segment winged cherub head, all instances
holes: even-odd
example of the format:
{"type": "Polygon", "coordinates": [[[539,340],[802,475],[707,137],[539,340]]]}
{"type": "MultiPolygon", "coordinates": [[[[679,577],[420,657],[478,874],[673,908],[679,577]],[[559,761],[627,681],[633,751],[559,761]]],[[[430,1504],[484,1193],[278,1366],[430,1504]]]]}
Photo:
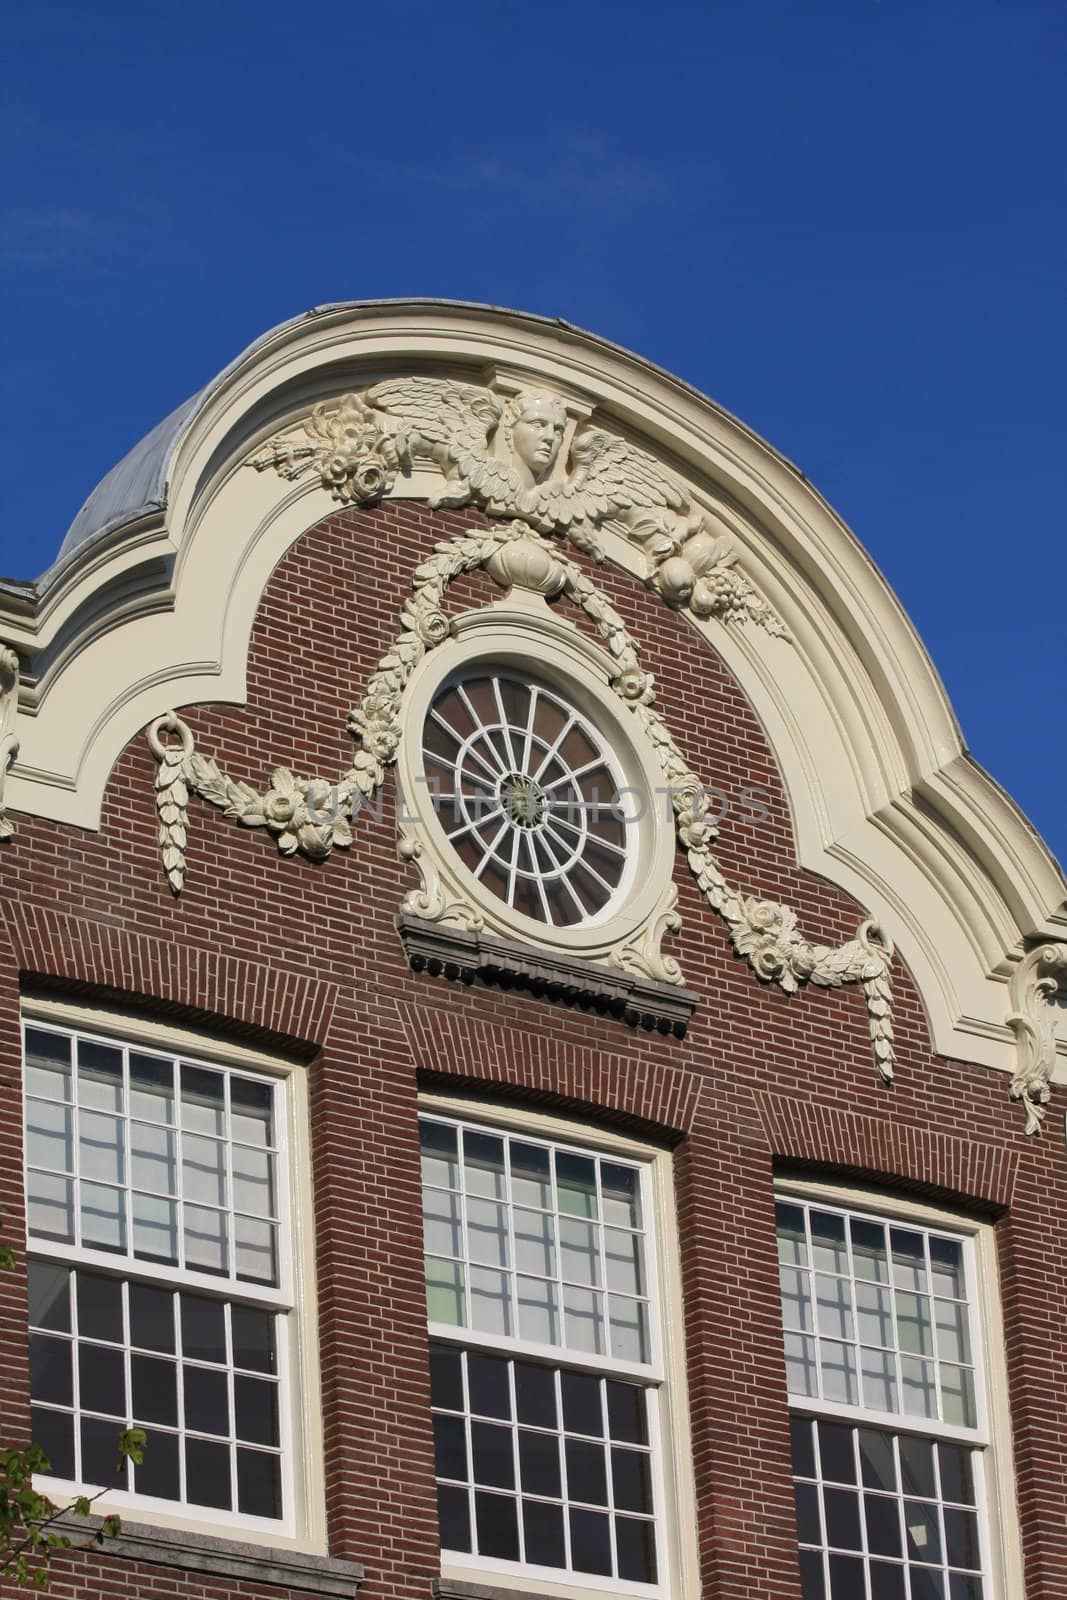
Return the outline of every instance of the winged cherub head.
{"type": "Polygon", "coordinates": [[[505,436],[511,447],[519,471],[529,475],[529,486],[540,484],[549,476],[559,455],[567,422],[566,409],[558,398],[543,390],[522,390],[509,402],[505,415],[505,436]]]}

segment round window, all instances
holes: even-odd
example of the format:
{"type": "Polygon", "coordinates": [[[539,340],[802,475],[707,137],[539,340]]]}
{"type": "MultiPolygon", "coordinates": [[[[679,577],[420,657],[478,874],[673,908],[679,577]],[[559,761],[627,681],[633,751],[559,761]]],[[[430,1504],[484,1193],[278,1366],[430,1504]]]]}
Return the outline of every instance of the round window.
{"type": "Polygon", "coordinates": [[[423,765],[437,815],[454,850],[481,884],[515,911],[551,926],[577,926],[601,917],[620,891],[629,855],[621,769],[588,718],[557,689],[484,665],[447,681],[432,701],[423,730],[423,765]]]}

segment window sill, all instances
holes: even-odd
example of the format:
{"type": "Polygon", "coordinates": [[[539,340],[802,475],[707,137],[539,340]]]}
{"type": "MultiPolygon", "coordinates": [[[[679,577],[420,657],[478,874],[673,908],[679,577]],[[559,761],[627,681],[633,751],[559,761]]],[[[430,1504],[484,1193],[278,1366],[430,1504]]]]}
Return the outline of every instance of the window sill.
{"type": "Polygon", "coordinates": [[[513,940],[400,914],[397,926],[411,970],[469,984],[476,981],[503,989],[523,990],[538,998],[615,1018],[630,1026],[684,1039],[690,1018],[698,1002],[698,995],[680,986],[645,979],[621,968],[612,968],[582,957],[540,949],[513,940]]]}
{"type": "MultiPolygon", "coordinates": [[[[100,1554],[143,1563],[226,1576],[234,1580],[336,1597],[355,1597],[363,1577],[363,1567],[359,1562],[252,1543],[137,1523],[123,1520],[120,1535],[103,1543],[100,1554]]],[[[79,1541],[102,1525],[102,1517],[61,1519],[55,1529],[79,1541]]]]}

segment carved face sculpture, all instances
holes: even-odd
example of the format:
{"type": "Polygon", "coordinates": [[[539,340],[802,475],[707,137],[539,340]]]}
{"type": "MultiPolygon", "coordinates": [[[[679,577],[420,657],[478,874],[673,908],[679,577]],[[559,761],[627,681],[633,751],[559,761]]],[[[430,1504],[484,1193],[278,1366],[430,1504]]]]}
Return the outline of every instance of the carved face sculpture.
{"type": "Polygon", "coordinates": [[[566,422],[566,411],[555,397],[539,391],[527,391],[516,398],[510,432],[512,447],[518,460],[528,471],[534,483],[539,483],[550,473],[557,459],[562,443],[566,422]]]}

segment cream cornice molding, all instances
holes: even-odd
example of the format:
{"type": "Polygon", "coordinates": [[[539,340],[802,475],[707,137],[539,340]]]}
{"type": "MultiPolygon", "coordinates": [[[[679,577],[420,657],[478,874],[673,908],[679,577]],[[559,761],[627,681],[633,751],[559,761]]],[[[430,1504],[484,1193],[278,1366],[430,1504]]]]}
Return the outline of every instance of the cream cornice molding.
{"type": "MultiPolygon", "coordinates": [[[[285,551],[332,503],[319,483],[247,471],[242,464],[320,405],[394,375],[417,373],[502,388],[501,377],[560,396],[577,422],[590,416],[607,431],[632,441],[683,479],[695,504],[722,517],[738,544],[742,567],[789,631],[792,642],[683,614],[724,655],[764,722],[788,786],[801,865],[830,879],[865,904],[900,949],[920,984],[939,1051],[1015,1072],[1007,980],[1025,949],[1067,934],[1066,885],[1048,851],[996,784],[966,755],[942,686],[902,610],[866,553],[797,470],[724,410],[646,362],[565,324],[496,310],[434,301],[326,307],[266,335],[209,387],[170,455],[166,506],[89,546],[56,576],[34,613],[0,593],[0,631],[23,659],[18,725],[22,746],[7,783],[7,806],[95,828],[107,776],[122,747],[170,704],[244,701],[248,639],[262,587],[285,551]]],[[[610,528],[603,537],[608,557],[645,582],[648,558],[610,528]]],[[[423,464],[392,493],[426,497],[441,485],[441,475],[423,464]]],[[[1067,1040],[1059,1040],[1060,1074],[1067,1076],[1067,1040]]]]}

